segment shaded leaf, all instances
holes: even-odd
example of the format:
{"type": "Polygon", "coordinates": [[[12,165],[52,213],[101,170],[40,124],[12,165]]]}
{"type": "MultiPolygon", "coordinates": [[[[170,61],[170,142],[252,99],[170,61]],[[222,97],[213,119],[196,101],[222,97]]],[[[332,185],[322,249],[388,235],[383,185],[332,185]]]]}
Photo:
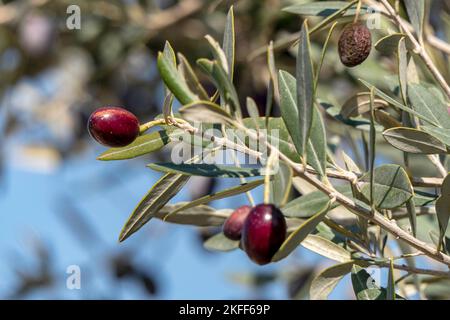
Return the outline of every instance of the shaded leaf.
{"type": "Polygon", "coordinates": [[[102,153],[97,159],[102,161],[119,160],[129,159],[144,155],[159,150],[169,143],[174,139],[184,133],[176,131],[169,133],[165,130],[161,130],[137,137],[134,142],[124,147],[115,148],[111,148],[102,153]]]}
{"type": "Polygon", "coordinates": [[[342,278],[347,274],[351,272],[354,261],[348,261],[343,263],[334,265],[320,272],[313,280],[310,287],[310,300],[327,300],[328,296],[333,290],[342,278]]]}
{"type": "Polygon", "coordinates": [[[345,262],[351,260],[351,254],[346,250],[342,247],[327,239],[315,234],[309,234],[300,244],[307,249],[312,251],[325,257],[333,260],[339,262],[345,262]]]}
{"type": "MultiPolygon", "coordinates": [[[[408,175],[402,167],[392,164],[387,165],[383,165],[374,169],[374,192],[373,197],[375,206],[380,209],[392,209],[401,206],[413,196],[413,190],[408,175]]],[[[362,183],[361,190],[362,194],[368,199],[370,198],[370,175],[366,174],[358,180],[362,183]]]]}
{"type": "Polygon", "coordinates": [[[151,218],[157,218],[165,221],[166,222],[185,225],[192,225],[201,227],[212,226],[222,226],[225,221],[233,211],[232,209],[224,209],[218,210],[206,205],[198,205],[194,207],[186,207],[190,202],[181,202],[176,204],[167,204],[162,208],[153,214],[151,218]]]}
{"type": "Polygon", "coordinates": [[[186,105],[179,109],[179,113],[183,116],[183,118],[189,121],[195,122],[212,123],[218,123],[227,124],[231,119],[229,113],[216,104],[209,101],[196,101],[186,105]]]}
{"type": "MultiPolygon", "coordinates": [[[[299,218],[308,218],[312,216],[323,208],[329,202],[329,198],[326,194],[319,190],[318,190],[297,198],[293,200],[288,203],[281,209],[283,213],[286,217],[299,218]]],[[[339,192],[348,197],[352,197],[352,189],[347,185],[342,186],[337,186],[336,189],[339,192]]],[[[338,206],[338,203],[332,203],[330,210],[338,206]]]]}
{"type": "Polygon", "coordinates": [[[426,132],[411,128],[401,127],[389,129],[383,132],[383,136],[387,142],[396,148],[402,151],[410,153],[423,154],[446,154],[447,150],[446,146],[439,140],[430,134],[426,132]]]}
{"type": "Polygon", "coordinates": [[[179,101],[183,104],[187,104],[198,100],[198,97],[191,91],[183,78],[179,73],[175,66],[173,65],[173,61],[168,58],[169,57],[163,54],[164,53],[159,52],[157,60],[157,64],[159,72],[164,82],[167,87],[179,101]]]}
{"type": "Polygon", "coordinates": [[[157,171],[169,173],[179,173],[187,175],[210,177],[235,178],[249,177],[262,176],[261,168],[255,168],[235,167],[223,165],[207,164],[185,164],[163,163],[153,163],[146,165],[150,168],[157,171]]]}
{"type": "Polygon", "coordinates": [[[293,137],[294,145],[297,140],[296,148],[300,155],[305,158],[307,157],[306,150],[309,139],[313,117],[314,99],[314,79],[312,63],[310,52],[310,44],[307,21],[305,20],[302,26],[298,48],[298,51],[296,67],[296,80],[297,96],[298,122],[297,124],[300,128],[299,133],[300,133],[299,137],[293,137]]]}
{"type": "Polygon", "coordinates": [[[194,200],[184,205],[179,207],[173,211],[168,213],[166,218],[181,211],[198,206],[198,205],[210,203],[212,201],[230,197],[246,192],[255,188],[263,184],[264,180],[262,179],[252,181],[243,183],[237,186],[234,186],[221,191],[210,194],[194,200]]]}
{"type": "Polygon", "coordinates": [[[239,241],[230,240],[221,232],[211,237],[203,243],[205,249],[212,251],[215,251],[228,252],[236,249],[239,248],[239,241]]]}
{"type": "Polygon", "coordinates": [[[296,249],[300,244],[316,227],[323,219],[330,209],[331,205],[331,200],[323,208],[313,216],[300,225],[298,229],[291,234],[283,243],[280,248],[275,254],[272,259],[273,263],[286,257],[296,249]]]}
{"type": "Polygon", "coordinates": [[[122,242],[139,229],[151,219],[153,215],[157,212],[172,198],[178,193],[188,180],[188,176],[177,174],[166,174],[157,181],[150,190],[139,203],[125,224],[119,236],[119,241],[122,242]]]}
{"type": "MultiPolygon", "coordinates": [[[[295,14],[309,16],[317,16],[326,17],[332,15],[348,6],[349,3],[345,1],[318,1],[313,2],[294,4],[283,9],[283,11],[295,14]]],[[[352,5],[352,7],[347,10],[344,15],[349,16],[354,15],[356,11],[356,5],[352,5]]],[[[362,6],[361,9],[360,15],[365,14],[367,10],[367,6],[362,6]]]]}

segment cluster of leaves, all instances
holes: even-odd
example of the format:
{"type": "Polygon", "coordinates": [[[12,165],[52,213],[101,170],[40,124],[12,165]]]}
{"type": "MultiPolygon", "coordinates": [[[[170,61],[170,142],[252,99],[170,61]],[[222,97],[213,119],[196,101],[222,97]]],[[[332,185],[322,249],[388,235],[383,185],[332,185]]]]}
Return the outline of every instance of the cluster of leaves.
{"type": "MultiPolygon", "coordinates": [[[[423,72],[407,36],[401,33],[385,35],[374,46],[383,55],[396,57],[398,69],[395,76],[386,77],[390,92],[360,78],[363,90],[340,106],[334,105],[319,94],[320,72],[337,25],[353,18],[357,11],[357,2],[321,1],[290,6],[285,11],[303,16],[317,16],[325,18],[311,29],[304,20],[298,39],[295,76],[284,70],[276,70],[273,43],[267,47],[267,61],[270,77],[267,95],[266,114],[261,118],[255,100],[246,98],[246,110],[250,117],[242,118],[243,109],[233,82],[235,47],[234,9],[229,10],[222,46],[210,36],[206,37],[213,59],[197,59],[197,66],[214,84],[216,91],[211,96],[199,80],[194,68],[181,53],[176,54],[168,42],[158,57],[158,69],[166,87],[164,111],[158,119],[174,119],[172,105],[175,98],[182,105],[176,116],[188,122],[203,122],[206,128],[213,126],[246,130],[279,129],[278,151],[286,157],[275,174],[269,177],[265,165],[250,167],[198,163],[195,157],[184,163],[152,163],[147,166],[164,174],[138,204],[120,234],[121,242],[154,218],[174,223],[201,226],[221,226],[233,209],[217,210],[207,205],[212,201],[244,193],[263,185],[272,203],[280,207],[288,222],[288,237],[271,261],[276,262],[291,255],[300,245],[338,263],[319,273],[311,283],[310,298],[325,299],[345,275],[350,273],[357,299],[402,299],[396,292],[396,285],[407,286],[422,290],[420,285],[448,280],[434,277],[434,281],[417,277],[411,271],[404,278],[413,275],[413,281],[399,281],[394,261],[412,253],[412,248],[402,242],[398,242],[403,255],[395,257],[393,249],[387,245],[388,233],[364,217],[356,216],[320,190],[311,187],[291,164],[304,165],[304,169],[315,174],[325,186],[333,183],[336,192],[346,196],[359,206],[382,213],[419,239],[434,245],[444,254],[450,254],[450,236],[447,230],[450,214],[449,198],[450,177],[428,185],[422,177],[412,177],[410,169],[411,155],[422,155],[426,161],[432,158],[442,166],[450,147],[450,119],[447,109],[448,102],[438,86],[420,80],[423,72]],[[191,176],[241,179],[242,184],[187,202],[172,204],[168,203],[188,181],[191,176]],[[366,166],[359,164],[343,151],[338,154],[336,144],[331,141],[328,123],[335,123],[362,137],[366,166]],[[392,150],[402,151],[404,163],[374,166],[380,135],[392,150]],[[319,59],[313,64],[310,35],[329,28],[319,59]],[[365,269],[370,266],[389,269],[386,289],[378,287],[365,269]],[[279,107],[281,117],[270,116],[274,105],[279,107]],[[428,187],[442,185],[442,193],[428,187]],[[304,195],[292,197],[294,188],[304,195]]],[[[157,130],[143,135],[129,146],[107,150],[98,158],[105,161],[130,159],[159,150],[179,138],[179,131],[168,121],[157,130]]],[[[422,37],[425,6],[423,1],[404,1],[407,15],[418,37],[422,37]]],[[[205,242],[205,247],[212,250],[227,251],[239,249],[239,242],[229,240],[219,233],[205,242]]],[[[404,270],[415,269],[414,260],[408,258],[404,270]]],[[[362,20],[368,12],[364,5],[358,13],[362,20]]],[[[191,140],[193,144],[209,142],[201,138],[191,140]]],[[[243,151],[252,145],[244,140],[243,151]]],[[[217,144],[217,149],[225,149],[224,145],[217,144]]]]}

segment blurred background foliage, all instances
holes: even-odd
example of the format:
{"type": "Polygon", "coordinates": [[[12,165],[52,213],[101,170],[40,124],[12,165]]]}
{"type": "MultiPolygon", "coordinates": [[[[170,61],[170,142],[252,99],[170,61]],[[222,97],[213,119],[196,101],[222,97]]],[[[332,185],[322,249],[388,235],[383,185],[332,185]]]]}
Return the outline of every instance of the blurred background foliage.
{"type": "MultiPolygon", "coordinates": [[[[20,0],[12,1],[0,0],[0,127],[2,131],[0,149],[0,168],[12,163],[23,170],[46,174],[78,165],[77,159],[87,155],[92,163],[100,149],[89,139],[86,128],[87,117],[95,109],[106,104],[123,106],[133,112],[144,122],[161,113],[164,89],[156,69],[155,57],[168,39],[177,52],[181,52],[192,62],[209,52],[204,37],[207,33],[220,40],[230,4],[235,6],[237,41],[235,84],[243,103],[247,96],[254,97],[263,114],[267,97],[268,72],[265,48],[272,39],[276,44],[294,36],[300,28],[302,17],[282,11],[287,5],[309,1],[295,0],[115,0],[111,1],[93,0],[20,0]],[[69,30],[66,25],[68,6],[76,4],[81,8],[81,30],[69,30]]],[[[58,216],[76,240],[89,252],[93,244],[102,249],[91,254],[98,259],[98,251],[104,256],[101,268],[107,268],[115,283],[131,278],[140,283],[143,297],[158,297],[159,289],[164,286],[164,278],[149,261],[133,258],[150,240],[148,234],[140,237],[129,246],[115,244],[118,229],[106,235],[113,246],[104,242],[105,235],[101,235],[80,207],[84,197],[60,191],[56,182],[54,192],[58,216]]],[[[396,75],[396,60],[374,50],[368,60],[358,68],[348,69],[340,65],[336,47],[339,32],[335,32],[321,73],[319,95],[321,99],[339,106],[361,89],[357,81],[360,76],[380,88],[388,87],[387,75],[396,75]]],[[[29,273],[22,269],[30,262],[19,259],[2,259],[2,264],[14,270],[14,285],[9,286],[0,298],[28,298],[32,292],[50,287],[55,284],[54,257],[44,234],[27,242],[27,258],[36,259],[38,268],[29,273]]],[[[307,294],[307,286],[318,263],[299,263],[294,258],[284,270],[274,274],[273,269],[230,276],[232,281],[257,289],[247,297],[266,297],[263,288],[275,280],[283,280],[283,297],[304,298],[307,294]]],[[[118,164],[113,171],[109,166],[96,167],[83,176],[73,178],[88,186],[88,192],[102,193],[107,186],[124,184],[131,175],[140,174],[127,164],[118,164]]],[[[450,1],[433,0],[431,5],[430,24],[426,27],[435,29],[438,36],[446,40],[450,30],[450,1]]],[[[329,130],[333,133],[329,142],[339,148],[352,148],[352,143],[361,144],[361,136],[351,138],[354,134],[338,123],[328,119],[329,130]]],[[[293,71],[295,64],[295,48],[281,46],[276,52],[277,68],[293,71]]],[[[193,179],[188,196],[195,198],[214,190],[216,182],[210,179],[193,179]]],[[[318,59],[327,32],[317,32],[312,37],[313,58],[318,59]]],[[[449,81],[448,59],[434,49],[434,58],[449,81]]],[[[432,168],[420,160],[412,162],[419,175],[433,175],[432,168]]],[[[385,34],[389,26],[384,19],[382,29],[373,31],[373,44],[385,34]]],[[[83,297],[102,298],[118,298],[117,294],[91,293],[83,297]]],[[[401,163],[403,154],[390,150],[385,156],[401,163]]],[[[197,231],[199,240],[205,239],[212,234],[208,228],[197,231]]],[[[4,211],[0,213],[0,226],[9,218],[4,211]]],[[[137,194],[134,199],[145,193],[145,189],[127,191],[137,194]]],[[[2,175],[2,185],[8,189],[8,180],[2,175]]],[[[209,91],[214,90],[210,84],[201,79],[209,91]]],[[[345,298],[349,293],[340,291],[338,297],[345,298]]],[[[312,17],[310,25],[321,19],[312,17]]],[[[8,209],[10,215],[15,213],[13,207],[8,209]]],[[[162,151],[156,157],[167,157],[162,151]]],[[[275,105],[274,115],[280,114],[275,105]]],[[[48,296],[59,297],[57,292],[48,296]]],[[[130,200],[129,213],[133,209],[130,200]]],[[[340,25],[347,21],[341,18],[340,25]]]]}

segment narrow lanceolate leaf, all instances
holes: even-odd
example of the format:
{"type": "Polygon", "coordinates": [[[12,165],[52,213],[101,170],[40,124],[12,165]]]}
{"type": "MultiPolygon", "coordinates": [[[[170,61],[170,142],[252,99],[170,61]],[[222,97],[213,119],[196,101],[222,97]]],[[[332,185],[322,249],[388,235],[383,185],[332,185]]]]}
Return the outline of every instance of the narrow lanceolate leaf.
{"type": "Polygon", "coordinates": [[[198,100],[198,97],[190,90],[185,81],[178,71],[175,65],[173,65],[173,61],[168,58],[168,56],[160,52],[157,59],[157,64],[159,72],[165,84],[172,94],[183,104],[187,104],[198,100]]]}
{"type": "Polygon", "coordinates": [[[230,197],[249,191],[263,184],[265,180],[260,179],[241,184],[218,192],[210,194],[200,198],[194,200],[184,205],[179,207],[173,211],[168,213],[167,216],[168,217],[184,210],[198,206],[198,205],[210,203],[212,201],[230,197]]]}
{"type": "MultiPolygon", "coordinates": [[[[280,71],[279,76],[280,104],[281,113],[283,120],[290,135],[293,143],[298,152],[301,147],[300,139],[301,131],[298,124],[300,120],[299,115],[299,110],[295,98],[297,94],[296,83],[296,79],[291,75],[284,71],[280,71]]],[[[312,109],[313,115],[309,140],[307,146],[307,161],[320,175],[324,175],[326,166],[326,137],[324,125],[320,113],[313,104],[312,109]]]]}
{"type": "Polygon", "coordinates": [[[226,24],[223,38],[223,42],[222,47],[226,57],[228,65],[229,75],[231,82],[233,79],[234,68],[235,52],[235,32],[234,11],[232,5],[228,11],[226,24]]]}
{"type": "Polygon", "coordinates": [[[407,90],[408,80],[407,82],[408,68],[408,51],[406,45],[406,39],[407,38],[403,37],[399,40],[398,45],[398,55],[397,53],[398,61],[398,67],[399,81],[400,91],[403,101],[404,104],[407,105],[408,97],[407,90]]]}
{"type": "Polygon", "coordinates": [[[310,52],[310,45],[307,22],[305,19],[300,34],[300,38],[298,46],[298,50],[296,70],[297,88],[297,104],[299,121],[297,125],[300,127],[300,135],[298,141],[299,146],[298,153],[306,160],[306,150],[312,123],[314,106],[314,79],[312,63],[310,52]]]}
{"type": "Polygon", "coordinates": [[[379,300],[384,298],[382,290],[376,285],[375,281],[369,274],[366,270],[357,265],[353,265],[351,273],[351,278],[354,291],[357,299],[360,300],[379,300]]]}
{"type": "Polygon", "coordinates": [[[437,127],[431,126],[427,126],[423,125],[425,126],[421,126],[421,129],[427,132],[442,142],[447,146],[450,147],[450,129],[439,128],[437,127]]]}
{"type": "Polygon", "coordinates": [[[406,206],[408,214],[409,222],[410,220],[411,229],[413,236],[416,236],[417,232],[417,219],[416,206],[414,197],[407,201],[406,206]]]}
{"type": "MultiPolygon", "coordinates": [[[[392,209],[401,206],[413,196],[413,191],[411,183],[407,174],[404,169],[400,166],[392,164],[384,165],[377,167],[374,171],[373,194],[373,200],[376,207],[380,209],[392,209]]],[[[359,180],[362,184],[361,189],[362,194],[368,199],[370,198],[370,175],[366,174],[359,180]]]]}
{"type": "MultiPolygon", "coordinates": [[[[352,269],[351,274],[351,278],[354,291],[357,299],[360,300],[385,300],[387,297],[387,292],[386,288],[381,288],[376,284],[375,280],[366,270],[355,264],[352,269]]],[[[404,300],[404,298],[396,294],[395,297],[397,299],[404,300]]]]}
{"type": "MultiPolygon", "coordinates": [[[[177,62],[175,52],[173,48],[169,42],[167,41],[166,40],[165,45],[163,51],[164,58],[167,62],[172,64],[173,68],[177,69],[176,68],[177,62]]],[[[170,94],[170,90],[166,85],[165,87],[165,96],[169,95],[170,94]]]]}
{"type": "Polygon", "coordinates": [[[250,97],[247,97],[246,103],[247,111],[253,122],[254,126],[258,132],[260,128],[259,127],[258,121],[260,114],[259,116],[259,111],[258,106],[257,106],[255,101],[250,97]]]}
{"type": "Polygon", "coordinates": [[[160,178],[156,183],[139,203],[131,215],[120,233],[119,240],[121,242],[138,230],[151,219],[153,215],[157,212],[173,197],[178,193],[188,180],[188,176],[177,174],[167,174],[160,178]]]}
{"type": "Polygon", "coordinates": [[[418,37],[418,38],[422,38],[423,34],[423,28],[425,13],[425,0],[403,0],[403,2],[406,8],[408,15],[410,21],[418,37]]]}
{"type": "Polygon", "coordinates": [[[343,263],[332,266],[324,270],[317,275],[313,280],[310,287],[310,300],[327,300],[328,296],[333,290],[342,278],[347,274],[351,272],[354,261],[348,261],[343,263]]]}
{"type": "MultiPolygon", "coordinates": [[[[288,203],[281,209],[283,213],[286,217],[297,218],[308,218],[312,216],[319,211],[326,205],[329,200],[329,198],[326,194],[319,190],[306,194],[293,200],[288,203]]],[[[344,185],[342,186],[337,186],[336,189],[339,192],[348,197],[352,197],[352,191],[349,185],[344,185]]],[[[338,203],[333,203],[330,209],[332,209],[338,206],[338,203]]]]}
{"type": "Polygon", "coordinates": [[[346,262],[351,260],[351,254],[347,250],[331,241],[320,236],[314,234],[310,234],[302,241],[301,245],[307,249],[312,251],[327,258],[331,259],[338,262],[346,262]]]}
{"type": "MultiPolygon", "coordinates": [[[[352,97],[345,102],[342,106],[340,111],[340,115],[345,119],[353,117],[357,117],[362,115],[370,111],[370,92],[361,92],[352,97]]],[[[386,102],[380,99],[374,99],[374,109],[378,109],[387,107],[388,105],[386,102]]]]}
{"type": "Polygon", "coordinates": [[[188,61],[185,56],[178,52],[179,65],[179,69],[181,74],[184,78],[187,84],[191,91],[198,95],[200,99],[205,100],[209,100],[209,97],[206,91],[200,82],[192,67],[188,61]]]}
{"type": "Polygon", "coordinates": [[[391,259],[390,261],[390,265],[388,274],[387,291],[387,300],[394,300],[396,299],[395,288],[394,269],[393,260],[391,259]]]}
{"type": "Polygon", "coordinates": [[[236,249],[239,248],[239,241],[230,240],[221,232],[211,237],[203,243],[204,248],[211,251],[215,251],[228,252],[236,249]]]}
{"type": "Polygon", "coordinates": [[[300,225],[298,229],[295,231],[286,239],[272,259],[273,262],[275,262],[285,258],[297,248],[301,243],[316,227],[323,219],[329,210],[331,206],[331,201],[327,201],[329,202],[318,212],[313,216],[300,225]]]}
{"type": "Polygon", "coordinates": [[[134,142],[124,147],[111,148],[101,154],[97,159],[102,161],[119,160],[129,159],[144,155],[161,149],[175,138],[183,133],[175,131],[170,133],[165,130],[161,130],[137,137],[134,142]]]}
{"type": "Polygon", "coordinates": [[[408,153],[423,154],[447,154],[447,149],[445,145],[439,140],[432,135],[426,132],[415,129],[403,127],[389,129],[383,132],[383,136],[387,142],[396,148],[400,150],[408,153]]]}
{"type": "Polygon", "coordinates": [[[230,79],[227,73],[222,66],[219,61],[211,61],[207,59],[198,59],[197,63],[205,73],[209,75],[213,81],[215,85],[219,91],[221,99],[228,105],[230,106],[232,114],[239,118],[242,118],[241,112],[240,105],[236,89],[230,79]]]}
{"type": "Polygon", "coordinates": [[[440,250],[442,243],[445,236],[446,231],[448,227],[450,216],[450,175],[447,175],[443,182],[441,191],[441,195],[436,201],[436,213],[438,218],[439,228],[439,241],[438,246],[440,250]]]}
{"type": "Polygon", "coordinates": [[[222,165],[206,164],[185,164],[163,163],[153,163],[148,165],[148,167],[154,170],[162,172],[171,173],[178,173],[188,175],[211,177],[236,178],[262,176],[261,168],[255,168],[235,167],[222,165]]]}
{"type": "MultiPolygon", "coordinates": [[[[374,92],[377,96],[381,98],[390,104],[417,117],[422,120],[430,123],[436,126],[440,127],[439,121],[437,121],[434,115],[430,115],[428,111],[424,109],[418,108],[412,109],[406,106],[394,99],[389,96],[366,81],[359,79],[368,89],[374,88],[374,92]]],[[[411,87],[409,87],[409,97],[411,100],[411,87]]],[[[416,98],[415,94],[413,98],[416,98]]]]}
{"type": "Polygon", "coordinates": [[[292,185],[293,173],[293,169],[282,161],[279,161],[278,164],[279,166],[277,171],[270,182],[270,190],[271,188],[270,197],[270,203],[274,204],[278,207],[283,207],[286,203],[289,197],[292,185]]]}
{"type": "Polygon", "coordinates": [[[450,118],[448,114],[447,107],[444,101],[439,98],[439,92],[434,88],[426,87],[420,84],[409,84],[408,89],[408,94],[413,110],[431,120],[421,119],[429,122],[438,127],[450,129],[450,118]]]}
{"type": "MultiPolygon", "coordinates": [[[[405,34],[401,33],[393,33],[382,38],[376,42],[374,46],[376,50],[386,55],[391,55],[398,52],[399,43],[401,39],[405,37],[405,34]]],[[[409,40],[405,39],[405,43],[406,49],[411,50],[415,47],[412,44],[409,40]]]]}
{"type": "MultiPolygon", "coordinates": [[[[316,1],[312,2],[295,4],[282,9],[284,11],[295,14],[307,16],[314,16],[327,17],[333,14],[346,8],[350,4],[345,1],[316,1]]],[[[345,11],[345,16],[350,16],[355,14],[356,10],[356,5],[353,3],[349,9],[345,11]]],[[[360,14],[362,15],[367,12],[367,7],[362,5],[360,14]]]]}
{"type": "Polygon", "coordinates": [[[231,119],[231,115],[226,111],[216,104],[212,102],[208,101],[197,101],[187,104],[179,109],[179,113],[183,116],[183,118],[189,121],[195,122],[208,123],[216,123],[227,124],[231,119]]]}
{"type": "Polygon", "coordinates": [[[370,198],[369,196],[371,206],[375,205],[374,204],[374,173],[375,161],[376,149],[375,151],[376,145],[376,134],[375,125],[374,102],[374,92],[373,87],[370,92],[370,130],[369,153],[369,163],[370,185],[370,198]]]}
{"type": "Polygon", "coordinates": [[[185,207],[189,202],[181,202],[176,204],[167,204],[158,211],[153,214],[151,218],[156,218],[171,223],[186,225],[192,225],[201,227],[206,226],[222,226],[226,219],[229,217],[233,210],[231,209],[224,209],[218,210],[206,205],[198,205],[194,207],[185,207]],[[168,214],[177,211],[173,214],[168,214]]]}

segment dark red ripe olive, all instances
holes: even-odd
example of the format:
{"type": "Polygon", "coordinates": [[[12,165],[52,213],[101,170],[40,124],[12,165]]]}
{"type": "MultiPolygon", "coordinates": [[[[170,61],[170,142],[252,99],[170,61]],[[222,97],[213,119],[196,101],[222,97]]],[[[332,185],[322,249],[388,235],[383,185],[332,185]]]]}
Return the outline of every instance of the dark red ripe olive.
{"type": "Polygon", "coordinates": [[[139,134],[139,122],[136,116],[132,113],[120,107],[104,107],[98,109],[91,114],[88,121],[88,130],[92,137],[98,142],[106,146],[113,147],[123,147],[133,142],[139,134]]]}
{"type": "Polygon", "coordinates": [[[251,210],[251,206],[245,205],[236,209],[228,218],[223,225],[223,229],[224,235],[228,238],[232,240],[241,240],[241,234],[244,223],[247,217],[251,210]]]}
{"type": "Polygon", "coordinates": [[[263,265],[269,263],[284,241],[286,237],[286,221],[281,211],[273,205],[269,204],[261,204],[254,207],[250,212],[244,224],[242,232],[242,245],[244,250],[251,259],[258,264],[263,265]]]}
{"type": "Polygon", "coordinates": [[[362,63],[369,56],[371,49],[372,42],[371,41],[371,35],[370,31],[364,24],[358,23],[353,23],[346,26],[343,30],[338,43],[338,48],[340,59],[343,64],[348,67],[353,67],[358,65],[362,63]]]}

